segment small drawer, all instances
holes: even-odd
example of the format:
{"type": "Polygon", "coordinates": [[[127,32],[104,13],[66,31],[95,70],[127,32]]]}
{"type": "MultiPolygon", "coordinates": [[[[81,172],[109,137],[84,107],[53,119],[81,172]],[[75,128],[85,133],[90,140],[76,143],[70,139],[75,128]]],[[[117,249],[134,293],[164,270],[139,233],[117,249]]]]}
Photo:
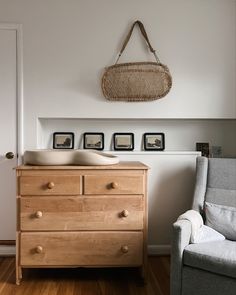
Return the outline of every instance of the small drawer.
{"type": "Polygon", "coordinates": [[[61,232],[55,233],[48,233],[43,232],[39,233],[22,233],[20,238],[21,248],[20,246],[21,264],[23,266],[92,266],[138,266],[142,265],[143,251],[143,237],[142,232],[69,232],[65,233],[61,232]]]}
{"type": "Polygon", "coordinates": [[[20,195],[32,195],[30,196],[37,195],[77,195],[81,194],[81,176],[63,176],[47,175],[43,176],[21,176],[19,183],[19,189],[20,195]]]}
{"type": "Polygon", "coordinates": [[[106,194],[110,194],[114,195],[119,194],[143,194],[144,192],[144,179],[142,175],[124,175],[120,176],[116,175],[112,176],[94,175],[88,175],[84,176],[84,194],[96,194],[101,195],[106,194]]]}
{"type": "Polygon", "coordinates": [[[143,229],[143,196],[137,195],[135,196],[111,196],[108,198],[103,196],[73,197],[66,197],[58,196],[54,198],[45,196],[43,197],[22,197],[20,200],[20,226],[21,230],[26,231],[72,230],[139,230],[143,229]]]}

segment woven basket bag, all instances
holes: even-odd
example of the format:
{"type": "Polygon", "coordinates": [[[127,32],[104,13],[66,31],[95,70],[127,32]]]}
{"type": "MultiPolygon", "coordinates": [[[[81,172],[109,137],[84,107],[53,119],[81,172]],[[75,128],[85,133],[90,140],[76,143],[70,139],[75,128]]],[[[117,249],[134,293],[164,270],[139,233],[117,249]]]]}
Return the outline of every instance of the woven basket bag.
{"type": "Polygon", "coordinates": [[[102,78],[102,90],[106,99],[113,101],[150,101],[162,98],[170,91],[172,84],[172,78],[167,66],[161,63],[149,41],[144,25],[139,21],[135,21],[132,26],[124,42],[121,50],[115,64],[106,68],[102,78]],[[123,52],[132,34],[134,28],[136,24],[139,26],[141,32],[156,60],[156,62],[144,62],[122,63],[118,63],[119,59],[123,52]]]}

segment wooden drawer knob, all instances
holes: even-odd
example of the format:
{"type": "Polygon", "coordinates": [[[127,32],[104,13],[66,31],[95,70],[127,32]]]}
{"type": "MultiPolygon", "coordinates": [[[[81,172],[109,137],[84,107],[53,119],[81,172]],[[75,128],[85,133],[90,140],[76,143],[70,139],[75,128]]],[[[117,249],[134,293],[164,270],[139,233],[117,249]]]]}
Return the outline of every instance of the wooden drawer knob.
{"type": "Polygon", "coordinates": [[[125,245],[121,247],[121,251],[124,253],[128,253],[129,249],[127,245],[125,245]]]}
{"type": "Polygon", "coordinates": [[[110,185],[112,189],[116,189],[118,187],[118,183],[114,182],[113,181],[110,185]]]}
{"type": "Polygon", "coordinates": [[[41,218],[43,215],[44,214],[40,211],[37,211],[35,214],[36,219],[37,218],[41,218]]]}
{"type": "Polygon", "coordinates": [[[43,247],[42,246],[38,246],[35,248],[35,252],[39,254],[43,252],[43,247]]]}
{"type": "Polygon", "coordinates": [[[49,189],[51,189],[55,186],[54,182],[49,182],[47,185],[48,190],[49,189]]]}
{"type": "Polygon", "coordinates": [[[128,217],[129,213],[129,211],[127,210],[123,210],[121,213],[121,217],[128,217]]]}

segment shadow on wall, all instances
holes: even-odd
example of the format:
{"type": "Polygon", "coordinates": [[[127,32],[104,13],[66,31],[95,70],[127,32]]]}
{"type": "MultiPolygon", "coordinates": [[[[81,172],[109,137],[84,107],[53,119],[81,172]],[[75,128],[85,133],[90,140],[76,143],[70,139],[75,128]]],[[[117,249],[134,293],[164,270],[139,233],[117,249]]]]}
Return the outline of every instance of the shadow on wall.
{"type": "Polygon", "coordinates": [[[169,172],[155,182],[155,185],[151,189],[149,193],[153,196],[157,196],[152,198],[149,203],[149,228],[151,228],[153,232],[156,232],[155,241],[149,241],[149,244],[170,244],[172,228],[172,225],[176,220],[178,216],[187,210],[189,210],[192,204],[195,180],[195,170],[188,167],[189,168],[178,170],[178,173],[174,172],[174,173],[169,172]]]}

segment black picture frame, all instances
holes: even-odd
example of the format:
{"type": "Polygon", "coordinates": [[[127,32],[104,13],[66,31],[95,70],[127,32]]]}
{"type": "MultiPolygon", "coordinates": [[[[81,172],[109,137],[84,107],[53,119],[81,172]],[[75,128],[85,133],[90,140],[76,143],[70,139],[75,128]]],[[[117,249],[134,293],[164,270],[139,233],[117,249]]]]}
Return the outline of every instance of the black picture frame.
{"type": "Polygon", "coordinates": [[[202,156],[207,157],[209,157],[210,151],[209,146],[209,142],[197,142],[196,145],[196,151],[200,151],[202,156]]]}
{"type": "Polygon", "coordinates": [[[74,133],[72,132],[54,132],[53,135],[53,149],[74,149],[74,133]]]}
{"type": "Polygon", "coordinates": [[[132,133],[114,133],[113,136],[113,146],[114,150],[119,151],[130,151],[134,150],[134,134],[132,133]]]}
{"type": "Polygon", "coordinates": [[[144,150],[147,151],[163,151],[165,148],[165,134],[163,133],[159,133],[159,132],[157,133],[144,133],[143,137],[144,141],[144,150]]]}
{"type": "Polygon", "coordinates": [[[103,150],[104,148],[104,133],[98,132],[87,132],[83,134],[83,147],[84,149],[88,149],[103,150]]]}

